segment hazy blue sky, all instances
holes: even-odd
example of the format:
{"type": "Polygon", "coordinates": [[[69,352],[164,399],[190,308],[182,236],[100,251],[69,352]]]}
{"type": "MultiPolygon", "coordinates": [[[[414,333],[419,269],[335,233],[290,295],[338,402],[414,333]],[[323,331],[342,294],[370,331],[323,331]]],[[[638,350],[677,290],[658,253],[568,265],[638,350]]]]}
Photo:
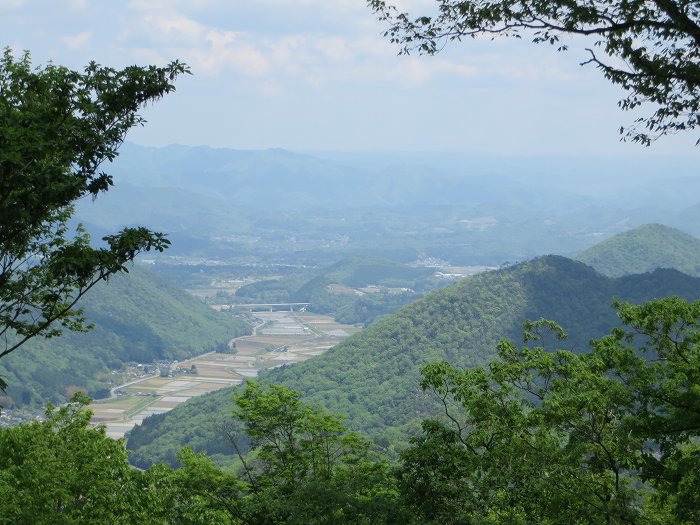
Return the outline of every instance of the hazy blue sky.
{"type": "MultiPolygon", "coordinates": [[[[361,0],[0,0],[0,32],[3,44],[18,50],[31,50],[35,63],[55,62],[77,68],[91,60],[117,67],[131,64],[164,63],[177,58],[189,63],[195,76],[179,79],[177,91],[146,112],[149,123],[129,136],[129,140],[146,145],[182,144],[220,146],[240,149],[278,147],[299,150],[449,150],[498,153],[628,153],[642,151],[639,146],[619,143],[618,126],[632,122],[634,116],[616,109],[621,92],[606,83],[595,69],[577,65],[587,58],[583,46],[574,42],[570,51],[560,54],[548,46],[536,46],[525,41],[471,41],[453,45],[437,57],[401,56],[381,35],[383,28],[361,0]]],[[[648,154],[680,152],[694,154],[696,136],[687,135],[659,141],[648,154]]],[[[416,12],[430,0],[406,0],[402,3],[416,12]]]]}

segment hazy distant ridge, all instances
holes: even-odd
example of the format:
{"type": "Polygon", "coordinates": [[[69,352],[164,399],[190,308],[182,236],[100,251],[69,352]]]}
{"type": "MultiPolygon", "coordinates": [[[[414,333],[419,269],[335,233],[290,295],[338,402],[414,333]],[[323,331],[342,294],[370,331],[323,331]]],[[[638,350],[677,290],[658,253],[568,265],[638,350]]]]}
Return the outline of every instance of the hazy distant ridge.
{"type": "Polygon", "coordinates": [[[575,254],[597,241],[640,224],[660,221],[700,235],[700,177],[678,176],[672,173],[687,173],[691,161],[684,157],[521,157],[455,154],[303,154],[277,149],[250,151],[180,146],[149,148],[125,144],[109,172],[114,175],[115,188],[95,201],[80,201],[76,215],[94,231],[102,234],[124,225],[144,224],[170,233],[174,242],[169,254],[313,265],[333,263],[348,255],[369,254],[408,263],[425,254],[459,264],[498,265],[504,262],[524,260],[543,253],[575,254]]]}

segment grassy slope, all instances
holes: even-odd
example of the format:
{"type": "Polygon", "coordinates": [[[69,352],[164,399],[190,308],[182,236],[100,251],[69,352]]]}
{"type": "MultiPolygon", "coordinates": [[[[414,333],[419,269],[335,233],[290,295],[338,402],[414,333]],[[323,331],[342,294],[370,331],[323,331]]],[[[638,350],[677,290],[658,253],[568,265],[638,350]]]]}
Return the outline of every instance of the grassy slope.
{"type": "Polygon", "coordinates": [[[63,402],[66,387],[71,386],[86,387],[91,395],[105,394],[108,368],[116,368],[129,361],[148,362],[158,359],[179,359],[222,347],[233,337],[248,330],[242,321],[218,314],[162,277],[134,266],[128,275],[118,276],[90,291],[82,302],[88,320],[96,326],[87,333],[65,333],[60,337],[48,340],[33,340],[0,362],[0,373],[10,385],[7,393],[15,403],[40,405],[46,402],[63,402]]]}
{"type": "MultiPolygon", "coordinates": [[[[421,392],[418,384],[420,367],[432,360],[447,359],[462,366],[476,366],[486,362],[494,355],[496,343],[503,337],[518,339],[524,319],[551,318],[563,325],[571,335],[564,347],[586,349],[588,339],[605,334],[616,321],[610,302],[614,296],[635,302],[671,294],[693,299],[700,297],[700,280],[669,270],[615,279],[604,277],[585,265],[562,257],[548,256],[498,271],[467,278],[445,289],[433,292],[341,343],[325,354],[303,363],[271,371],[263,378],[303,392],[306,399],[347,416],[349,425],[370,435],[379,445],[389,448],[406,441],[409,434],[417,429],[418,421],[433,405],[433,400],[421,392]]],[[[147,422],[132,434],[128,447],[134,450],[132,459],[139,465],[171,458],[182,443],[196,448],[220,451],[222,441],[211,432],[211,415],[224,416],[230,412],[230,389],[194,400],[167,414],[147,422]]]]}
{"type": "Polygon", "coordinates": [[[700,240],[679,230],[658,224],[648,224],[614,236],[580,253],[576,259],[593,267],[605,275],[612,277],[647,272],[657,268],[674,268],[689,275],[700,276],[700,240]]]}

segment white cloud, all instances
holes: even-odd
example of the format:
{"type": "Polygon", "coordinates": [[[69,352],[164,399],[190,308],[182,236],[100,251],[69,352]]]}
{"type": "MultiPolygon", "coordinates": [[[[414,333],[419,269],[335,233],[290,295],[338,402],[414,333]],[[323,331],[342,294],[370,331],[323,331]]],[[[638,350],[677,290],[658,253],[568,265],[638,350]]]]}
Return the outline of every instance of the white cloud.
{"type": "Polygon", "coordinates": [[[266,44],[270,58],[277,66],[282,68],[288,72],[297,73],[300,71],[299,62],[308,61],[308,57],[302,57],[306,53],[303,51],[307,46],[306,41],[306,37],[298,35],[293,36],[287,36],[267,41],[266,44]]]}
{"type": "Polygon", "coordinates": [[[395,6],[399,12],[407,12],[410,16],[415,17],[427,15],[436,11],[436,4],[435,0],[394,0],[387,3],[395,6]]]}
{"type": "Polygon", "coordinates": [[[205,38],[208,32],[207,28],[201,24],[183,15],[175,13],[147,13],[141,20],[142,31],[148,34],[154,40],[166,43],[170,43],[179,45],[186,44],[195,44],[205,38]]]}
{"type": "Polygon", "coordinates": [[[314,45],[315,49],[323,55],[335,61],[352,61],[356,54],[353,51],[353,45],[347,39],[335,37],[329,37],[327,38],[320,38],[315,40],[314,45]]]}
{"type": "MultiPolygon", "coordinates": [[[[186,2],[158,0],[130,0],[129,7],[139,13],[140,22],[129,31],[123,34],[122,43],[125,47],[129,47],[129,42],[140,41],[150,42],[163,54],[177,56],[189,64],[195,74],[219,75],[227,69],[245,76],[259,76],[269,72],[270,62],[248,34],[225,30],[208,26],[179,12],[178,7],[186,2]]],[[[211,2],[203,1],[197,2],[187,2],[187,8],[202,7],[211,2]]]]}
{"type": "Polygon", "coordinates": [[[276,6],[286,6],[295,8],[304,7],[315,7],[320,10],[329,11],[343,11],[354,10],[358,8],[358,4],[363,9],[362,3],[355,0],[334,0],[330,2],[327,0],[256,0],[261,3],[276,6]]]}
{"type": "Polygon", "coordinates": [[[232,31],[222,32],[210,29],[205,36],[204,43],[196,47],[184,50],[182,57],[192,66],[194,73],[203,72],[209,74],[219,74],[222,70],[229,69],[245,76],[262,76],[270,71],[270,62],[263,52],[256,46],[246,41],[245,36],[232,31]]]}
{"type": "Polygon", "coordinates": [[[430,65],[425,61],[418,58],[412,57],[407,60],[399,67],[396,70],[405,82],[415,85],[421,84],[427,81],[433,74],[430,65]]]}
{"type": "Polygon", "coordinates": [[[281,86],[277,84],[270,82],[262,82],[260,86],[259,92],[264,95],[268,97],[277,97],[282,96],[285,92],[281,86]]]}
{"type": "Polygon", "coordinates": [[[376,61],[367,61],[363,64],[346,71],[345,75],[358,83],[376,83],[388,84],[394,87],[400,87],[412,89],[419,88],[432,82],[451,82],[455,78],[467,79],[476,77],[479,69],[470,65],[457,63],[450,60],[424,57],[399,57],[392,60],[376,61]]]}
{"type": "Polygon", "coordinates": [[[81,10],[86,9],[89,5],[89,0],[69,0],[68,4],[72,9],[77,10],[81,10]]]}
{"type": "Polygon", "coordinates": [[[130,58],[136,63],[141,64],[165,64],[170,61],[170,57],[166,57],[157,50],[152,48],[137,48],[136,47],[129,49],[130,58]]]}
{"type": "Polygon", "coordinates": [[[216,4],[218,0],[129,0],[128,5],[130,9],[140,10],[161,11],[170,10],[182,5],[194,8],[195,9],[199,9],[216,4]]]}
{"type": "Polygon", "coordinates": [[[91,41],[92,35],[92,31],[86,31],[72,36],[66,36],[59,39],[66,46],[71,49],[76,50],[84,48],[87,43],[91,41]]]}
{"type": "Polygon", "coordinates": [[[177,3],[173,1],[161,0],[130,0],[128,3],[128,8],[131,9],[141,11],[164,11],[170,9],[177,3]]]}
{"type": "Polygon", "coordinates": [[[27,2],[24,0],[2,0],[0,3],[0,11],[4,11],[15,10],[25,6],[27,2]]]}

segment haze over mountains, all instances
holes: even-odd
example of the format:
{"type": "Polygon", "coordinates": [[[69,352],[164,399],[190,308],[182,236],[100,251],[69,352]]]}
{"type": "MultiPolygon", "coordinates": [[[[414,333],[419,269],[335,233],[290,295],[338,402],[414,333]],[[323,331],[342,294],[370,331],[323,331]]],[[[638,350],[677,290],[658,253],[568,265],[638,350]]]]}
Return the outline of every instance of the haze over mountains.
{"type": "MultiPolygon", "coordinates": [[[[617,322],[610,306],[612,297],[637,302],[674,293],[690,300],[699,297],[700,281],[682,272],[697,275],[698,241],[688,234],[700,234],[700,178],[682,176],[689,159],[651,158],[642,163],[635,159],[573,158],[469,158],[447,155],[385,155],[299,154],[281,150],[241,151],[175,146],[159,149],[126,145],[114,167],[115,188],[93,202],[81,202],[77,217],[97,234],[140,223],[169,233],[174,245],[164,256],[155,257],[154,269],[209,280],[208,265],[229,265],[233,268],[279,266],[291,269],[240,289],[233,299],[238,302],[310,302],[313,308],[351,322],[369,323],[438,286],[431,269],[406,264],[429,260],[444,264],[507,266],[438,290],[388,316],[324,354],[302,364],[270,371],[263,378],[302,392],[310,401],[347,416],[349,425],[368,434],[377,445],[392,451],[401,448],[433,403],[418,387],[419,367],[437,359],[447,359],[463,367],[487,363],[500,337],[518,339],[523,320],[547,317],[561,323],[571,336],[564,346],[584,351],[590,338],[604,334],[617,322]],[[383,301],[376,305],[375,296],[359,299],[359,287],[383,285],[383,301]],[[687,234],[658,225],[629,231],[633,226],[661,220],[666,224],[681,225],[687,234]],[[581,262],[544,253],[579,254],[581,262]],[[612,178],[623,167],[635,177],[612,178]],[[619,232],[625,233],[587,250],[590,246],[619,232]],[[675,184],[684,184],[685,193],[667,189],[675,184]],[[512,266],[505,262],[527,260],[512,266]]],[[[229,390],[191,401],[167,414],[152,418],[131,434],[132,460],[141,467],[162,459],[172,462],[183,443],[220,454],[222,440],[211,431],[211,414],[227,415],[229,390]]],[[[167,345],[143,327],[125,331],[149,336],[116,345],[114,365],[130,358],[129,352],[154,342],[156,350],[144,349],[148,357],[170,355],[167,345]]],[[[199,321],[197,329],[208,333],[207,349],[221,343],[218,331],[199,321]]],[[[21,364],[23,378],[41,377],[41,368],[21,364]]],[[[107,358],[89,358],[91,374],[106,367],[107,358]]],[[[12,393],[33,401],[48,397],[48,390],[39,394],[12,393]]],[[[108,326],[124,315],[123,311],[98,319],[108,326]]],[[[83,383],[96,392],[100,387],[85,373],[83,383]]],[[[173,330],[174,338],[199,337],[195,329],[185,335],[173,330]]],[[[70,374],[65,372],[59,390],[65,391],[70,374]]],[[[185,311],[207,308],[186,303],[185,311]]],[[[158,311],[157,302],[145,308],[158,311]]],[[[189,355],[204,348],[190,347],[189,355]]]]}
{"type": "Polygon", "coordinates": [[[193,255],[251,262],[323,265],[335,262],[343,255],[376,255],[411,263],[423,253],[455,263],[496,265],[548,253],[572,255],[606,237],[644,223],[662,222],[700,235],[700,178],[687,176],[695,162],[692,157],[541,157],[502,157],[423,154],[317,154],[302,154],[281,150],[247,151],[178,146],[147,148],[126,144],[110,172],[115,175],[115,188],[95,202],[81,202],[77,214],[95,232],[104,232],[125,224],[143,224],[169,232],[174,244],[168,255],[193,255]]]}
{"type": "MultiPolygon", "coordinates": [[[[672,294],[694,301],[700,297],[700,280],[673,269],[657,269],[651,272],[610,279],[582,263],[558,256],[545,256],[517,265],[467,278],[447,288],[433,292],[341,343],[325,354],[301,364],[270,371],[263,379],[303,392],[305,398],[334,412],[346,414],[349,426],[370,435],[379,446],[392,450],[418,430],[418,422],[433,408],[433,400],[420,392],[419,367],[436,360],[445,359],[459,366],[482,366],[495,355],[496,344],[503,336],[518,342],[523,321],[547,318],[555,320],[567,330],[569,338],[561,344],[563,348],[586,351],[588,340],[606,334],[617,322],[611,303],[612,297],[636,303],[672,294]]],[[[230,412],[230,391],[221,391],[195,400],[169,413],[146,420],[143,426],[134,430],[128,443],[134,463],[142,467],[163,460],[172,461],[180,445],[187,444],[197,449],[220,453],[221,439],[211,428],[212,412],[224,419],[230,412]]],[[[651,252],[662,248],[656,235],[658,227],[639,229],[633,237],[651,252]]],[[[618,242],[599,245],[599,257],[605,259],[606,248],[614,256],[618,242]]],[[[684,234],[668,229],[667,233],[682,238],[684,234]]]]}

